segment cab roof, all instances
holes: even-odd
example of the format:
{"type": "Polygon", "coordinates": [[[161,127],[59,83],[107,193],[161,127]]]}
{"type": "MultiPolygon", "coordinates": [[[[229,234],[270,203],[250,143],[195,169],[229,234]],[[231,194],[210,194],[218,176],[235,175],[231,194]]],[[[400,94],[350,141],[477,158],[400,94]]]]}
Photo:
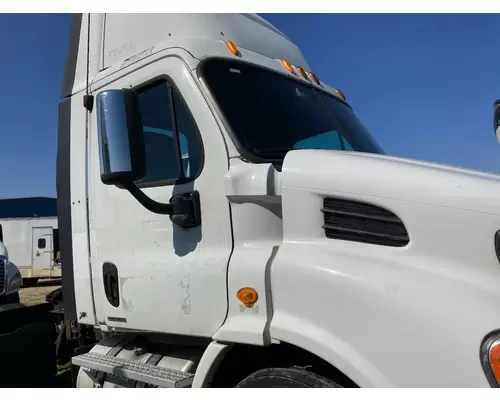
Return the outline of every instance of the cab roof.
{"type": "MultiPolygon", "coordinates": [[[[239,48],[273,59],[285,59],[295,65],[308,69],[309,67],[299,48],[275,27],[258,15],[252,14],[74,14],[65,73],[61,95],[62,99],[84,88],[86,83],[88,60],[90,80],[103,70],[118,64],[159,44],[167,44],[171,47],[182,47],[183,43],[198,41],[224,42],[229,39],[239,48]],[[90,49],[88,45],[88,36],[90,30],[90,49]]],[[[198,46],[184,49],[200,60],[209,57],[208,50],[211,46],[198,46]]]]}

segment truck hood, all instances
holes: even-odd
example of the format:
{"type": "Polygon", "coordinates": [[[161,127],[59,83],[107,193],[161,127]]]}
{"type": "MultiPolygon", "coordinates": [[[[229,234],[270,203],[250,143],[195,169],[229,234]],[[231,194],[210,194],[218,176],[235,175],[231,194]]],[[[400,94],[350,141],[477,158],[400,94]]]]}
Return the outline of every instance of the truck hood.
{"type": "Polygon", "coordinates": [[[296,150],[288,153],[283,163],[281,185],[316,190],[329,189],[340,194],[358,195],[404,201],[416,202],[495,215],[500,215],[500,175],[493,174],[449,166],[382,155],[356,152],[317,150],[296,150]]]}

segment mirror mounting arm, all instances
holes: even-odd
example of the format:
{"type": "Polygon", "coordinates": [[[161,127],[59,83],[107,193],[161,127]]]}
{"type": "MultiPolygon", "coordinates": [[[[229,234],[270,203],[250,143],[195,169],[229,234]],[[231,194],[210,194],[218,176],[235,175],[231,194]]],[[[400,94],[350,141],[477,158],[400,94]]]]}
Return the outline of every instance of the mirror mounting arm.
{"type": "Polygon", "coordinates": [[[149,197],[143,192],[132,182],[128,181],[121,182],[121,184],[125,189],[129,191],[136,200],[143,206],[150,211],[154,213],[165,215],[172,215],[174,212],[174,205],[170,204],[161,203],[154,200],[149,197]]]}

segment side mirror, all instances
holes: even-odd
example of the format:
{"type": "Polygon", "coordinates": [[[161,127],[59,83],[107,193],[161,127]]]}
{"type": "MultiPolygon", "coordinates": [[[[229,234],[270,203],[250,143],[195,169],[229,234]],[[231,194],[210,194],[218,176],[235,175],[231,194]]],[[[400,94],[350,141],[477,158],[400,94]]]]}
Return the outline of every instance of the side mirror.
{"type": "Polygon", "coordinates": [[[127,189],[144,207],[155,213],[172,215],[174,210],[172,205],[157,202],[150,198],[133,183],[147,175],[147,169],[143,129],[138,97],[137,93],[131,90],[108,90],[97,94],[97,111],[101,180],[105,184],[127,189]]]}
{"type": "Polygon", "coordinates": [[[500,144],[500,99],[494,102],[494,129],[497,140],[500,144]]]}
{"type": "Polygon", "coordinates": [[[104,184],[111,185],[123,186],[124,182],[134,182],[146,176],[146,164],[145,147],[143,137],[141,116],[137,94],[129,90],[109,90],[97,94],[97,110],[101,179],[104,184]]]}
{"type": "Polygon", "coordinates": [[[192,228],[201,224],[199,195],[197,191],[174,196],[168,204],[157,202],[146,195],[135,183],[147,175],[146,151],[140,107],[137,93],[131,90],[107,90],[98,94],[96,100],[101,178],[102,182],[107,185],[113,185],[128,190],[145,208],[154,213],[170,215],[173,222],[184,228],[192,228]]]}

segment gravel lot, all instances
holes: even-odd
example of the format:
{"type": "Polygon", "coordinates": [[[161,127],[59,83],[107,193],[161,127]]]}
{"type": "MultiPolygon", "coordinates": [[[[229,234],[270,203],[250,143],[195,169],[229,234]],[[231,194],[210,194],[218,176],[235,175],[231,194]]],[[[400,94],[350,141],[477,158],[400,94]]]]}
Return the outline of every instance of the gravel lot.
{"type": "Polygon", "coordinates": [[[45,302],[45,296],[52,291],[60,287],[62,282],[59,280],[40,280],[35,287],[31,287],[21,288],[20,293],[20,302],[28,306],[39,304],[45,302]]]}

